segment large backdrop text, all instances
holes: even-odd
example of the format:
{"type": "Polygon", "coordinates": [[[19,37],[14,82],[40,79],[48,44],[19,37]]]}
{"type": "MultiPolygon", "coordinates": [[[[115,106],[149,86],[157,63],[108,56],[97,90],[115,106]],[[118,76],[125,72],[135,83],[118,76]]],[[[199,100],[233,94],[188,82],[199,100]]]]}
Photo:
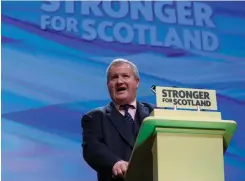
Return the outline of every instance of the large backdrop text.
{"type": "Polygon", "coordinates": [[[217,36],[214,32],[216,26],[213,20],[213,12],[210,6],[201,2],[151,1],[90,1],[68,1],[64,2],[56,1],[44,1],[41,5],[41,10],[44,12],[41,16],[41,23],[40,25],[42,29],[52,29],[52,30],[79,34],[81,38],[88,41],[99,39],[107,42],[132,43],[140,45],[146,45],[162,47],[171,47],[185,49],[193,49],[205,51],[215,51],[219,46],[219,40],[217,36]]]}

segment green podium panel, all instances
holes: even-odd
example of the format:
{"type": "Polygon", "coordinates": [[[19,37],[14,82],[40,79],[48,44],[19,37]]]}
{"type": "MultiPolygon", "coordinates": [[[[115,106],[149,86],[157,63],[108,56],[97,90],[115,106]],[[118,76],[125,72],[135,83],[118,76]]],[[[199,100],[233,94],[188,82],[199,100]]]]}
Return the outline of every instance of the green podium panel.
{"type": "Polygon", "coordinates": [[[224,150],[226,150],[235,131],[237,126],[235,122],[227,120],[223,121],[218,120],[216,121],[204,121],[182,120],[177,120],[165,119],[161,117],[151,116],[146,118],[142,124],[139,134],[136,141],[135,146],[136,148],[144,142],[151,136],[155,135],[157,131],[157,128],[182,128],[180,129],[165,129],[164,132],[175,132],[176,134],[176,131],[180,133],[195,133],[195,131],[191,131],[193,128],[193,130],[200,129],[204,131],[202,132],[198,132],[204,134],[209,132],[213,130],[220,130],[224,131],[224,150]]]}
{"type": "Polygon", "coordinates": [[[153,115],[148,117],[144,120],[140,129],[130,161],[128,170],[125,176],[125,181],[210,181],[224,181],[224,164],[223,155],[227,148],[236,129],[236,122],[229,120],[221,120],[221,116],[217,113],[206,112],[182,111],[156,110],[153,115]]]}

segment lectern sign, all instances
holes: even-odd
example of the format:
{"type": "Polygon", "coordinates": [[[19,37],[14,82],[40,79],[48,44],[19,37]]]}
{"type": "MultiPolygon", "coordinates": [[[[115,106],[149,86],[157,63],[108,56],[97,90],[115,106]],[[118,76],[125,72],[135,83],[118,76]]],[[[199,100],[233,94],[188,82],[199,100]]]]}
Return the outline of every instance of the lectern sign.
{"type": "Polygon", "coordinates": [[[160,107],[172,107],[177,106],[177,108],[192,109],[196,109],[199,107],[200,109],[213,110],[217,110],[216,92],[215,90],[195,89],[182,88],[164,87],[158,87],[157,85],[156,90],[156,98],[157,106],[160,107]]]}

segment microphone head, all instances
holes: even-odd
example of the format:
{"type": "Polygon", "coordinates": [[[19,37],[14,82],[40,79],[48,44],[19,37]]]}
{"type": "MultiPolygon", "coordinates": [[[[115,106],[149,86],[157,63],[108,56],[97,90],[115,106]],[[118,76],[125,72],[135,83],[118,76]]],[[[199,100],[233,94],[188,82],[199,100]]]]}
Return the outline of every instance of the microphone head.
{"type": "Polygon", "coordinates": [[[152,85],[151,88],[152,92],[156,93],[156,85],[152,85]]]}

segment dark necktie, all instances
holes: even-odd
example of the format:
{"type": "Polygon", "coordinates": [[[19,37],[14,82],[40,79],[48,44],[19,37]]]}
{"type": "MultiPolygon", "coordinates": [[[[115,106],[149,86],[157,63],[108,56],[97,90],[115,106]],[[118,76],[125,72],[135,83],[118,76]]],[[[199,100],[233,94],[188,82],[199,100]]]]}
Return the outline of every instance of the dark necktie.
{"type": "Polygon", "coordinates": [[[123,106],[124,108],[125,114],[124,118],[125,116],[126,121],[130,123],[134,123],[134,121],[132,117],[128,111],[130,106],[130,105],[127,104],[123,106]]]}
{"type": "Polygon", "coordinates": [[[127,105],[123,105],[122,108],[124,109],[125,113],[124,117],[127,123],[129,130],[132,130],[133,136],[134,134],[134,139],[136,139],[138,133],[138,129],[139,130],[137,125],[135,121],[133,119],[129,112],[128,112],[130,105],[126,104],[127,105]]]}

